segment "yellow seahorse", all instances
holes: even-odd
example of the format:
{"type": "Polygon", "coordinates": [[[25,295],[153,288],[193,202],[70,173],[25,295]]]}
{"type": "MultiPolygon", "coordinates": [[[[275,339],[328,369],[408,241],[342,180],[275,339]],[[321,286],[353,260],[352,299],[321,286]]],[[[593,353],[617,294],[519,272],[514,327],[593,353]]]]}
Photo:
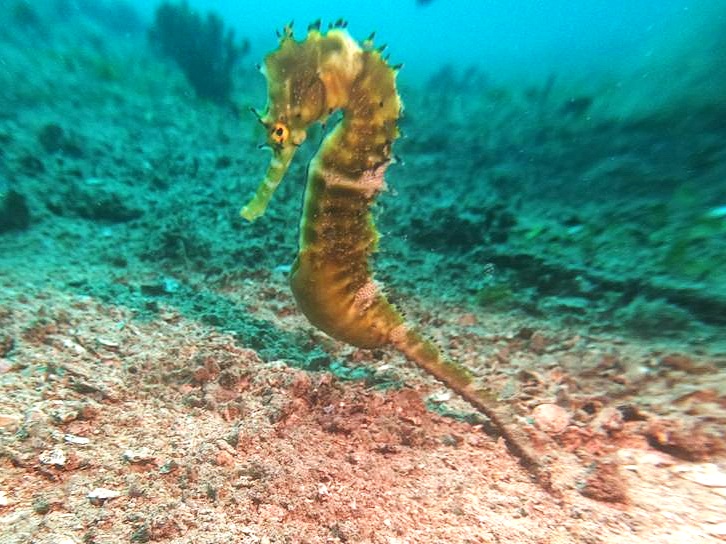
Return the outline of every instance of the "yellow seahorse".
{"type": "Polygon", "coordinates": [[[265,111],[256,115],[267,131],[267,143],[272,150],[273,156],[265,177],[251,201],[242,209],[241,215],[251,222],[261,216],[288,168],[298,146],[303,143],[312,124],[325,121],[335,110],[342,110],[342,119],[326,137],[308,167],[299,241],[299,252],[291,270],[290,281],[298,306],[311,323],[332,337],[362,348],[393,347],[453,390],[488,417],[506,440],[510,448],[544,484],[546,477],[539,461],[528,445],[528,439],[490,390],[474,384],[472,375],[466,368],[443,357],[436,345],[407,325],[399,311],[389,302],[372,277],[368,256],[376,249],[378,236],[370,211],[376,196],[385,187],[384,174],[392,159],[392,144],[399,134],[398,121],[402,107],[395,81],[398,67],[389,65],[370,38],[359,44],[345,31],[345,23],[339,21],[326,32],[320,32],[319,23],[310,26],[304,41],[294,40],[292,25],[283,28],[278,49],[267,55],[262,68],[268,83],[268,101],[265,111]]]}

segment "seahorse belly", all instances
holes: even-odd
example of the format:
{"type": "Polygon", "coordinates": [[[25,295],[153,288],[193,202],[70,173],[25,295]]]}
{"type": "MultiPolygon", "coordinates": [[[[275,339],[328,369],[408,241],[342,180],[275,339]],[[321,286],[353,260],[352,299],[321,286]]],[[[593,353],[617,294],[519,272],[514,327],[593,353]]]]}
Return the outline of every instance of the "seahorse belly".
{"type": "Polygon", "coordinates": [[[371,276],[367,258],[377,245],[378,236],[371,219],[370,207],[375,196],[382,186],[385,165],[366,170],[355,179],[325,168],[323,160],[317,159],[310,164],[300,231],[300,250],[291,272],[291,287],[299,307],[312,324],[333,337],[361,348],[374,348],[390,344],[392,331],[403,323],[403,318],[379,291],[371,276]]]}

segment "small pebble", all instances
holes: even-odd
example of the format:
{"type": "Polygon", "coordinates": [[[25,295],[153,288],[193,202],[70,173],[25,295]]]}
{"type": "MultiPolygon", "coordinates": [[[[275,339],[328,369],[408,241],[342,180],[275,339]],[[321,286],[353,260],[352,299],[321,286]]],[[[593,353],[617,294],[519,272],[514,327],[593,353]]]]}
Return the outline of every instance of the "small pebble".
{"type": "Polygon", "coordinates": [[[39,460],[41,464],[48,465],[52,465],[62,467],[67,463],[67,457],[64,451],[60,448],[55,448],[52,450],[47,450],[42,452],[39,456],[39,460]]]}
{"type": "Polygon", "coordinates": [[[3,490],[0,490],[0,507],[4,507],[9,505],[10,503],[9,498],[8,500],[7,496],[3,490]]]}
{"type": "Polygon", "coordinates": [[[322,483],[318,483],[318,487],[317,494],[319,500],[326,500],[330,497],[330,492],[326,484],[322,483]]]}
{"type": "Polygon", "coordinates": [[[127,449],[123,454],[124,460],[130,463],[139,464],[147,463],[153,461],[155,457],[154,452],[150,449],[146,447],[143,447],[135,450],[127,449]]]}
{"type": "Polygon", "coordinates": [[[82,437],[70,434],[64,434],[64,440],[68,443],[75,445],[88,445],[90,442],[90,438],[82,437]]]}
{"type": "Polygon", "coordinates": [[[116,498],[120,496],[120,492],[104,488],[99,487],[94,489],[88,493],[87,497],[91,503],[97,506],[103,504],[107,501],[116,498]]]}
{"type": "Polygon", "coordinates": [[[429,396],[427,400],[431,402],[439,404],[439,403],[443,403],[447,402],[451,400],[453,396],[451,392],[447,391],[440,391],[429,396]]]}
{"type": "Polygon", "coordinates": [[[535,407],[532,414],[534,419],[535,425],[541,430],[550,434],[558,434],[564,431],[570,423],[570,414],[564,409],[556,404],[546,403],[535,407]]]}
{"type": "Polygon", "coordinates": [[[674,467],[673,471],[680,477],[707,487],[714,488],[726,488],[726,471],[722,470],[719,466],[713,463],[703,463],[699,464],[682,465],[674,467]]]}

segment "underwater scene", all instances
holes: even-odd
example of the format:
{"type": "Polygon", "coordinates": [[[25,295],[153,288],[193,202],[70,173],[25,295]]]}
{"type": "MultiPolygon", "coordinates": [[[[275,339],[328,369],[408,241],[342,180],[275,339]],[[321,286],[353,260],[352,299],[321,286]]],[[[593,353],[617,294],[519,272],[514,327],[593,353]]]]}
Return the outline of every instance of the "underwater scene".
{"type": "Polygon", "coordinates": [[[440,0],[261,2],[241,0],[0,0],[0,544],[230,543],[513,544],[706,544],[726,541],[726,4],[721,0],[648,0],[601,2],[440,0]]]}

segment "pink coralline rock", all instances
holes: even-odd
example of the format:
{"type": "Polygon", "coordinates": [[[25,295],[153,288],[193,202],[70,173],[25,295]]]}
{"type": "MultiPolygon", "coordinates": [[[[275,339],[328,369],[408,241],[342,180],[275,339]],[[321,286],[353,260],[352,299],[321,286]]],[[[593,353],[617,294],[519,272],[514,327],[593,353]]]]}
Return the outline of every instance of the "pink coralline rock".
{"type": "Polygon", "coordinates": [[[558,434],[564,431],[570,422],[570,414],[563,408],[555,404],[545,403],[535,407],[532,413],[535,424],[539,429],[549,434],[558,434]]]}

